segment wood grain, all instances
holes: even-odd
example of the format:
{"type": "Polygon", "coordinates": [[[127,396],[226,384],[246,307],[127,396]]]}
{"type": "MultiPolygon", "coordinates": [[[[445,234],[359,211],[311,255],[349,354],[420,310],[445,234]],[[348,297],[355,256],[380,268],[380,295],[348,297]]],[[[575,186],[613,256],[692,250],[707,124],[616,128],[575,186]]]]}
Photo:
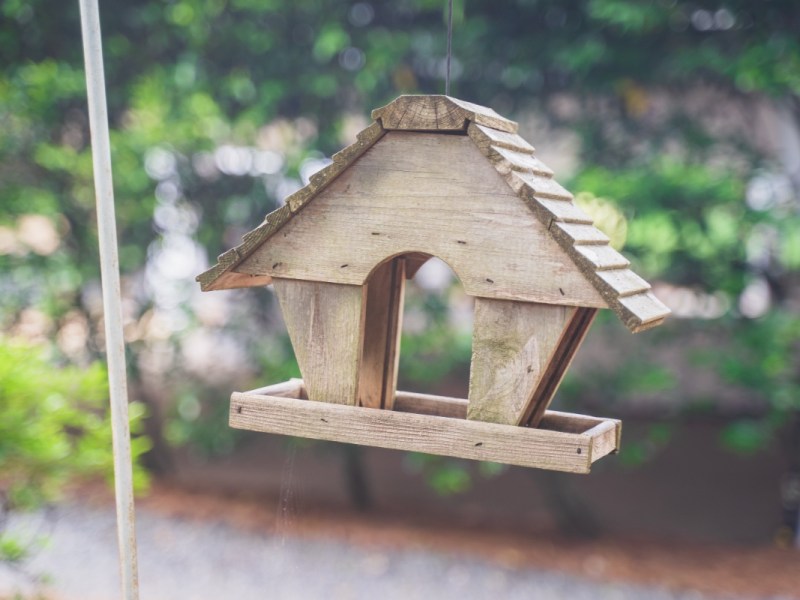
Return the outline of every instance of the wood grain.
{"type": "Polygon", "coordinates": [[[335,284],[274,278],[273,284],[310,400],[352,405],[356,403],[361,346],[363,287],[335,284]]]}
{"type": "Polygon", "coordinates": [[[388,258],[411,252],[437,256],[454,270],[470,296],[570,305],[603,307],[607,304],[548,231],[466,136],[390,131],[269,240],[236,267],[239,272],[255,275],[362,285],[372,270],[388,258]]]}
{"type": "Polygon", "coordinates": [[[372,118],[380,122],[384,130],[393,130],[465,132],[470,122],[490,127],[503,132],[516,133],[518,124],[501,116],[491,109],[447,96],[435,95],[403,95],[385,106],[372,111],[372,118]]]}
{"type": "Polygon", "coordinates": [[[554,353],[551,357],[530,402],[526,408],[521,422],[533,427],[538,427],[558,388],[583,341],[597,313],[597,309],[581,307],[574,311],[554,353]]]}
{"type": "Polygon", "coordinates": [[[287,435],[434,454],[576,473],[588,473],[593,459],[593,438],[587,435],[504,425],[459,419],[284,398],[234,393],[231,398],[230,425],[235,428],[287,435]]]}
{"type": "Polygon", "coordinates": [[[567,327],[575,309],[561,306],[478,298],[475,302],[471,367],[470,371],[468,419],[512,425],[522,423],[531,404],[549,403],[549,398],[540,398],[536,396],[567,327]]]}
{"type": "Polygon", "coordinates": [[[405,281],[405,258],[395,258],[378,267],[370,277],[366,285],[366,300],[363,330],[363,345],[358,390],[359,404],[363,407],[392,409],[395,395],[399,357],[400,329],[402,318],[405,281]]]}

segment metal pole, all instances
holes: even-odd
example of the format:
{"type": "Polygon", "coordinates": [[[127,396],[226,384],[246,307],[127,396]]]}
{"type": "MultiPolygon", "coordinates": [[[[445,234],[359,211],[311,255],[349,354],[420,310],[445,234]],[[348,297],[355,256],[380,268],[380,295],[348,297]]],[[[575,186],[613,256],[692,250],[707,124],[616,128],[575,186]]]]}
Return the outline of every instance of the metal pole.
{"type": "Polygon", "coordinates": [[[97,0],[79,0],[85,63],[97,212],[104,313],[104,321],[109,380],[114,462],[117,521],[123,599],[138,600],[138,581],[132,473],[124,340],[123,333],[120,282],[108,122],[99,13],[97,0]]]}

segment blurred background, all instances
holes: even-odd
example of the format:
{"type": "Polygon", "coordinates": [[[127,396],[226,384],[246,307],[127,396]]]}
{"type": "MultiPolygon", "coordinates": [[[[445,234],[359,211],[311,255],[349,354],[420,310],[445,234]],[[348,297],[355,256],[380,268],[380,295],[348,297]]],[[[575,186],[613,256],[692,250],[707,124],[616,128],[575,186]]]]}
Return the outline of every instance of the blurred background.
{"type": "MultiPolygon", "coordinates": [[[[443,0],[103,0],[100,4],[104,37],[137,479],[146,511],[207,521],[226,513],[243,527],[285,536],[322,532],[334,538],[442,546],[442,553],[474,546],[515,568],[567,569],[589,578],[627,579],[688,589],[758,595],[798,593],[800,481],[800,6],[794,0],[576,0],[454,1],[452,94],[519,121],[522,134],[675,314],[662,328],[632,337],[612,315],[600,315],[555,401],[553,408],[624,419],[623,450],[596,464],[591,476],[576,476],[233,431],[226,426],[229,394],[300,376],[271,288],[202,293],[193,278],[277,207],[369,123],[369,112],[403,93],[444,93],[447,3],[443,0]]],[[[101,513],[109,499],[90,482],[109,474],[111,466],[94,193],[77,2],[4,0],[0,13],[0,562],[24,571],[39,552],[37,538],[12,527],[26,509],[50,523],[46,507],[94,496],[101,513]]],[[[467,397],[473,307],[445,263],[430,261],[410,284],[405,306],[399,388],[467,397]]]]}

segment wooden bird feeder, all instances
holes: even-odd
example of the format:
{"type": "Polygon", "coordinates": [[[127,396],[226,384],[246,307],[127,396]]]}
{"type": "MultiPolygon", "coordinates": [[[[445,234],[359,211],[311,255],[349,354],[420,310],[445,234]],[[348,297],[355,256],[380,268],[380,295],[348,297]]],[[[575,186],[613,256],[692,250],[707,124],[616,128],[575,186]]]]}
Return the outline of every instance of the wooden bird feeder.
{"type": "Polygon", "coordinates": [[[333,156],[333,161],[244,238],[242,244],[221,255],[216,266],[197,277],[204,291],[273,284],[303,378],[231,396],[230,425],[236,428],[581,473],[588,472],[593,462],[619,448],[620,422],[547,410],[552,398],[599,308],[611,308],[633,333],[659,325],[670,313],[587,215],[574,204],[572,195],[553,179],[553,172],[534,156],[534,148],[517,134],[517,124],[489,109],[446,96],[402,96],[372,113],[374,122],[359,134],[356,142],[333,156]],[[469,394],[466,400],[396,391],[404,286],[426,260],[435,256],[448,263],[475,302],[469,394]]]}

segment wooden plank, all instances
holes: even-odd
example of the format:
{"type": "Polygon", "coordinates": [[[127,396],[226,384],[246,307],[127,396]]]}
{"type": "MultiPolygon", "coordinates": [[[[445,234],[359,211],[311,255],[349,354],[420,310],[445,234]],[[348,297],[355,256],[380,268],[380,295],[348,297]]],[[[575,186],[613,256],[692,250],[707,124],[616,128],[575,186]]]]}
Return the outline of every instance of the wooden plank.
{"type": "Polygon", "coordinates": [[[494,146],[531,154],[535,151],[534,147],[516,133],[509,133],[473,123],[468,126],[467,132],[477,146],[483,151],[487,151],[490,147],[494,146]]]}
{"type": "Polygon", "coordinates": [[[309,399],[317,401],[351,405],[356,403],[361,344],[363,293],[363,286],[355,286],[274,278],[273,284],[303,378],[309,399]]]}
{"type": "Polygon", "coordinates": [[[481,154],[468,137],[395,131],[388,133],[288,223],[281,231],[237,266],[237,271],[247,274],[362,285],[376,265],[391,257],[412,252],[439,257],[454,270],[470,296],[559,304],[606,307],[605,300],[539,220],[481,154]]]}
{"type": "Polygon", "coordinates": [[[395,258],[378,267],[367,282],[362,354],[358,390],[359,404],[363,407],[392,409],[395,395],[399,356],[400,330],[402,318],[405,278],[405,258],[395,258]]]}
{"type": "Polygon", "coordinates": [[[473,421],[284,398],[234,393],[231,397],[230,425],[234,428],[386,448],[419,452],[577,473],[589,473],[592,457],[592,438],[583,435],[473,421]]]}
{"type": "Polygon", "coordinates": [[[306,391],[303,380],[298,378],[293,378],[287,381],[259,388],[246,392],[252,395],[263,395],[294,398],[297,399],[307,399],[306,391]]]}
{"type": "Polygon", "coordinates": [[[372,118],[380,122],[383,128],[388,130],[435,131],[466,132],[468,123],[472,122],[510,133],[517,133],[517,124],[501,116],[491,109],[446,96],[436,95],[403,95],[385,106],[372,111],[372,118]]]}
{"type": "Polygon", "coordinates": [[[332,163],[311,176],[308,184],[287,198],[285,202],[290,209],[292,213],[297,213],[312,199],[340,175],[386,133],[379,123],[374,123],[359,133],[356,142],[334,155],[332,163]]]}
{"type": "Polygon", "coordinates": [[[514,191],[526,198],[547,198],[567,200],[572,200],[574,196],[554,179],[542,175],[515,171],[508,173],[507,181],[514,191]]]}
{"type": "Polygon", "coordinates": [[[629,269],[619,269],[615,270],[599,271],[597,274],[613,291],[620,298],[649,291],[650,287],[649,283],[629,269]]]}
{"type": "Polygon", "coordinates": [[[531,401],[526,408],[521,422],[533,427],[538,427],[578,349],[582,343],[597,313],[597,309],[587,308],[582,307],[575,310],[563,335],[559,341],[558,345],[550,360],[531,401]]]}
{"type": "Polygon", "coordinates": [[[598,246],[586,245],[584,246],[575,246],[575,256],[577,261],[582,264],[588,270],[598,271],[623,268],[630,266],[630,262],[620,253],[610,246],[598,246]]]}
{"type": "Polygon", "coordinates": [[[576,245],[607,245],[610,239],[601,231],[592,225],[559,222],[549,229],[556,237],[563,237],[566,243],[576,245]]]}
{"type": "Polygon", "coordinates": [[[545,222],[551,221],[573,223],[580,223],[589,225],[593,224],[593,219],[588,215],[573,202],[564,200],[542,199],[534,198],[531,207],[536,211],[540,211],[544,213],[540,218],[545,222]]]}
{"type": "MultiPolygon", "coordinates": [[[[395,395],[394,406],[395,411],[461,419],[465,419],[469,400],[431,394],[397,391],[395,395]]],[[[618,420],[552,410],[547,410],[538,427],[564,433],[576,433],[589,435],[597,426],[610,421],[619,424],[618,420]]],[[[303,380],[294,378],[288,381],[244,392],[247,396],[274,396],[301,399],[307,399],[303,380]]]]}
{"type": "Polygon", "coordinates": [[[622,320],[632,331],[636,332],[643,331],[658,325],[670,314],[670,310],[650,292],[647,292],[626,297],[619,299],[620,311],[622,320]]]}
{"type": "Polygon", "coordinates": [[[513,171],[535,174],[548,178],[553,176],[553,171],[537,158],[531,154],[492,146],[487,151],[485,155],[494,165],[498,172],[505,175],[513,171]]]}
{"type": "Polygon", "coordinates": [[[621,422],[609,419],[587,431],[581,434],[592,439],[591,451],[592,453],[592,462],[618,450],[619,446],[619,439],[621,431],[621,422]]]}
{"type": "MultiPolygon", "coordinates": [[[[575,309],[569,307],[478,298],[475,302],[471,369],[470,374],[468,419],[513,425],[523,423],[531,403],[540,401],[535,395],[548,371],[548,367],[559,346],[562,337],[575,309]]],[[[537,403],[535,409],[543,412],[546,406],[540,408],[537,403]]]]}
{"type": "Polygon", "coordinates": [[[408,412],[412,413],[461,419],[466,419],[468,404],[468,400],[457,398],[439,396],[421,393],[403,392],[397,391],[394,404],[394,410],[401,412],[408,412]]]}

